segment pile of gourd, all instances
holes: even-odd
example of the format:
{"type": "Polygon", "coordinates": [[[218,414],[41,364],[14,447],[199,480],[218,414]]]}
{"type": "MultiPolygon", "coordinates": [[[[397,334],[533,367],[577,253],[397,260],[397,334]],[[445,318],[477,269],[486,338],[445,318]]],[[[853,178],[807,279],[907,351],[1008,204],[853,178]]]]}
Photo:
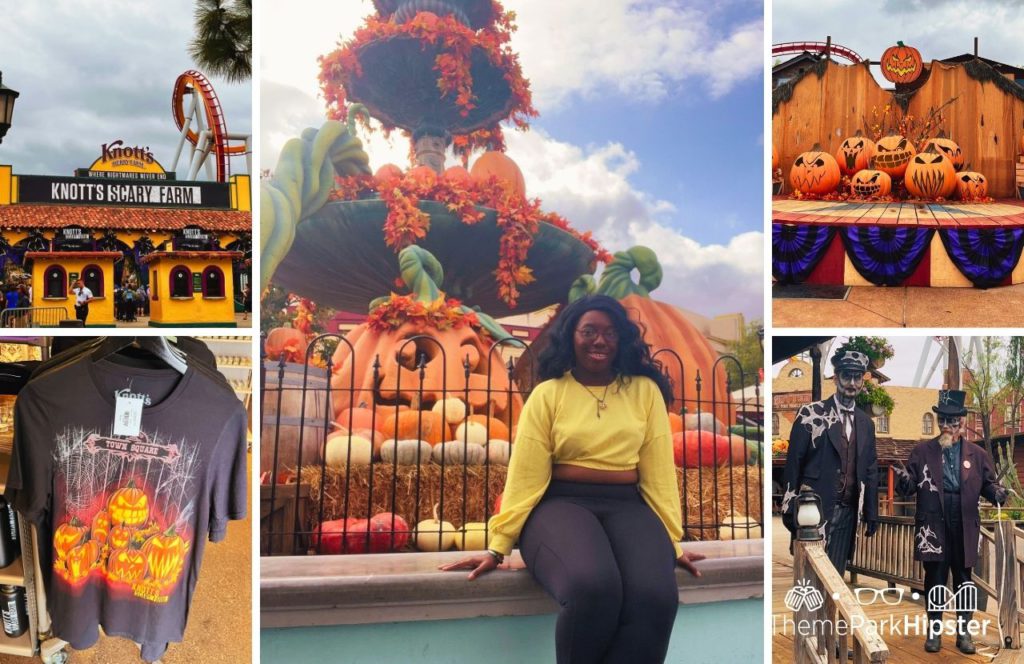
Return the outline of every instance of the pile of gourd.
{"type": "Polygon", "coordinates": [[[424,464],[430,462],[445,466],[460,465],[507,465],[511,452],[511,433],[507,425],[499,419],[482,414],[471,414],[464,401],[451,397],[435,402],[430,410],[414,410],[403,407],[374,412],[368,406],[342,410],[334,424],[335,430],[327,436],[325,455],[326,465],[337,469],[381,463],[403,466],[424,464]]]}
{"type": "Polygon", "coordinates": [[[400,550],[411,542],[416,549],[429,552],[444,551],[453,547],[459,550],[472,551],[484,550],[487,526],[484,522],[468,522],[458,529],[450,522],[439,520],[438,505],[433,506],[433,518],[420,521],[414,529],[410,529],[405,519],[398,515],[390,512],[379,513],[368,519],[358,518],[347,518],[325,521],[313,531],[310,544],[312,549],[322,554],[348,554],[381,553],[400,550]]]}
{"type": "Polygon", "coordinates": [[[822,150],[819,144],[798,156],[791,167],[789,180],[793,190],[802,194],[826,195],[837,190],[844,176],[849,177],[850,194],[859,198],[880,198],[888,196],[894,191],[894,182],[902,181],[910,197],[929,200],[952,198],[954,194],[962,201],[986,200],[988,195],[988,180],[983,174],[965,169],[965,158],[959,145],[943,135],[925,140],[918,151],[908,138],[900,135],[889,135],[875,142],[858,132],[841,143],[834,156],[822,150]]]}

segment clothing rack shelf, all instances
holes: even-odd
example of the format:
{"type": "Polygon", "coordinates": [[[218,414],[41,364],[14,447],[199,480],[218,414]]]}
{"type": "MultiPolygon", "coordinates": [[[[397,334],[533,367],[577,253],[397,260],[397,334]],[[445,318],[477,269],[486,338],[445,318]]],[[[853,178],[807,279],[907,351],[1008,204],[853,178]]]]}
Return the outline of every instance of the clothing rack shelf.
{"type": "MultiPolygon", "coordinates": [[[[0,631],[0,653],[29,657],[35,655],[39,632],[39,619],[36,577],[36,557],[34,528],[18,513],[19,540],[22,553],[20,557],[9,566],[0,570],[0,584],[18,586],[25,589],[29,627],[23,634],[17,637],[8,637],[0,631]]],[[[0,456],[0,493],[4,492],[11,458],[9,452],[2,452],[0,456]]]]}

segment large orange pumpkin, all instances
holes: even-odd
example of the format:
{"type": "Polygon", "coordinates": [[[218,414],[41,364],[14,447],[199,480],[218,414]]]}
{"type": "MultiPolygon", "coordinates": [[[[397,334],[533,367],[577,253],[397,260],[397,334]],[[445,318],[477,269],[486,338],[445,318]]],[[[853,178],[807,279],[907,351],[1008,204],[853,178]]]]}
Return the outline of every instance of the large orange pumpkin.
{"type": "Polygon", "coordinates": [[[510,192],[514,192],[525,198],[526,194],[525,181],[521,171],[516,163],[504,153],[493,151],[489,151],[481,155],[474,163],[470,170],[471,176],[480,181],[484,181],[492,176],[497,178],[510,192]]]}
{"type": "Polygon", "coordinates": [[[345,408],[339,412],[336,420],[336,424],[348,430],[365,429],[374,429],[378,431],[384,431],[383,425],[386,414],[382,409],[372,409],[365,405],[361,405],[357,408],[345,408]]]}
{"type": "MultiPolygon", "coordinates": [[[[476,412],[488,413],[504,421],[516,421],[523,399],[516,393],[508,397],[509,378],[499,351],[489,354],[493,338],[468,324],[439,328],[415,318],[386,330],[374,329],[369,322],[359,325],[346,335],[346,342],[339,343],[333,358],[334,371],[331,382],[336,395],[334,406],[336,414],[350,403],[375,405],[379,423],[383,412],[389,417],[394,415],[395,404],[412,405],[413,411],[432,406],[436,401],[451,397],[466,400],[468,387],[468,405],[476,412]],[[376,386],[374,363],[379,358],[376,386]],[[469,374],[467,379],[464,364],[468,360],[469,374]],[[418,365],[422,357],[422,375],[418,365]]],[[[443,273],[435,258],[423,249],[412,246],[405,249],[399,255],[403,278],[419,302],[445,307],[444,295],[435,285],[443,279],[443,273]]],[[[391,437],[386,419],[383,426],[377,425],[386,437],[391,437]]],[[[346,426],[345,419],[340,419],[339,424],[346,426]]]]}
{"type": "Polygon", "coordinates": [[[879,197],[888,196],[891,191],[892,182],[891,178],[887,173],[876,170],[869,170],[865,169],[857,172],[851,179],[851,188],[854,194],[861,197],[879,197]]]}
{"type": "Polygon", "coordinates": [[[88,527],[83,524],[77,517],[72,517],[69,523],[62,524],[55,529],[53,541],[54,550],[59,560],[65,559],[69,551],[80,544],[86,538],[88,531],[88,527]]]}
{"type": "Polygon", "coordinates": [[[874,155],[871,160],[871,168],[887,173],[891,178],[902,178],[912,157],[916,154],[916,150],[911,142],[905,137],[898,135],[892,135],[881,138],[876,144],[874,155]]]}
{"type": "Polygon", "coordinates": [[[957,174],[956,181],[960,200],[968,201],[985,200],[988,196],[988,182],[986,177],[981,173],[970,171],[965,171],[957,174]]]}
{"type": "Polygon", "coordinates": [[[134,583],[142,580],[146,571],[146,559],[141,550],[132,546],[124,547],[111,551],[107,566],[107,576],[115,581],[123,583],[134,583]]]}
{"type": "Polygon", "coordinates": [[[112,522],[121,523],[126,526],[135,527],[145,523],[149,515],[149,499],[143,491],[135,486],[134,480],[130,480],[127,486],[117,490],[112,495],[108,503],[108,511],[112,522]]]}
{"type": "Polygon", "coordinates": [[[100,546],[95,540],[87,540],[72,549],[68,552],[66,562],[67,578],[69,582],[75,583],[87,577],[91,571],[96,565],[99,559],[100,546]]]}
{"type": "Polygon", "coordinates": [[[305,356],[308,343],[304,334],[299,330],[292,328],[274,328],[268,334],[265,345],[268,360],[277,361],[283,356],[287,362],[305,363],[305,356]]]}
{"type": "Polygon", "coordinates": [[[865,137],[859,129],[854,136],[849,137],[842,142],[834,155],[841,172],[845,175],[852,175],[859,171],[867,168],[875,150],[875,142],[865,137]]]}
{"type": "Polygon", "coordinates": [[[173,527],[163,534],[154,535],[146,541],[141,549],[146,561],[148,578],[165,587],[171,586],[176,582],[183,567],[185,556],[189,550],[191,544],[176,534],[173,527]]]}
{"type": "Polygon", "coordinates": [[[949,159],[956,171],[961,171],[965,163],[965,156],[957,143],[949,138],[943,131],[938,137],[927,139],[921,147],[921,152],[926,152],[931,147],[949,159]]]}
{"type": "Polygon", "coordinates": [[[841,176],[839,166],[834,157],[830,154],[821,150],[820,146],[816,144],[812,150],[798,155],[793,164],[790,171],[790,182],[794,190],[806,194],[815,194],[820,195],[832,192],[840,182],[841,176]]]}
{"type": "Polygon", "coordinates": [[[712,396],[719,402],[714,414],[722,422],[732,422],[726,403],[728,399],[725,360],[713,368],[719,355],[707,340],[679,309],[669,304],[653,300],[648,294],[661,283],[662,271],[655,253],[647,247],[637,246],[625,251],[617,252],[602,274],[597,292],[619,299],[633,320],[645,330],[644,339],[650,346],[656,360],[660,360],[672,380],[676,399],[670,410],[680,413],[685,406],[688,413],[710,412],[712,396]],[[639,284],[632,282],[631,273],[635,268],[639,273],[639,284]],[[700,402],[698,405],[697,380],[698,372],[701,380],[700,402]],[[673,354],[679,355],[682,367],[673,354]]]}
{"type": "Polygon", "coordinates": [[[889,47],[883,54],[880,62],[883,75],[889,81],[903,84],[910,83],[918,79],[923,71],[923,63],[920,53],[916,48],[904,45],[902,41],[898,41],[896,46],[889,47]]]}
{"type": "Polygon", "coordinates": [[[448,439],[449,431],[440,414],[429,410],[413,411],[412,410],[386,416],[382,431],[387,437],[399,440],[420,439],[431,445],[435,445],[448,439]]]}
{"type": "Polygon", "coordinates": [[[915,155],[909,164],[905,173],[904,182],[908,192],[913,196],[925,199],[948,198],[956,188],[955,170],[950,160],[930,146],[928,151],[915,155]]]}
{"type": "Polygon", "coordinates": [[[375,177],[382,180],[385,179],[401,179],[404,174],[402,169],[396,165],[391,163],[386,163],[379,168],[375,173],[375,177]]]}

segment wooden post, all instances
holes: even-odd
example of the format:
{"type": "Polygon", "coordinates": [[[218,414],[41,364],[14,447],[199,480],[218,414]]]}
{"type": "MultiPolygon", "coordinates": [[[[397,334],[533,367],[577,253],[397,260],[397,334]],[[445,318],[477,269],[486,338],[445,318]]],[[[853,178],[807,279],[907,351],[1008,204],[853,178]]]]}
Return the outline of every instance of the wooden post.
{"type": "Polygon", "coordinates": [[[979,39],[976,35],[976,37],[974,37],[974,57],[977,59],[979,56],[979,39]]]}
{"type": "Polygon", "coordinates": [[[1008,520],[999,520],[996,525],[995,539],[996,543],[996,569],[998,588],[998,619],[1004,642],[999,646],[1014,649],[1021,649],[1020,629],[1018,618],[1020,608],[1020,597],[1018,591],[1020,584],[1020,574],[1016,551],[1016,545],[1013,522],[1008,520]]]}
{"type": "Polygon", "coordinates": [[[831,59],[831,36],[829,35],[826,40],[826,45],[825,49],[826,59],[830,61],[831,59]]]}

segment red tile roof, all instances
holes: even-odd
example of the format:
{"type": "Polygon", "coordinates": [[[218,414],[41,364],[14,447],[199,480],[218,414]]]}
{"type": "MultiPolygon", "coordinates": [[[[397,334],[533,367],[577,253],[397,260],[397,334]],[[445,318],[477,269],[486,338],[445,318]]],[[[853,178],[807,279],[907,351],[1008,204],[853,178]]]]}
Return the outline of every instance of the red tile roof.
{"type": "Polygon", "coordinates": [[[75,225],[93,229],[137,230],[141,231],[162,230],[178,230],[188,226],[197,226],[205,230],[225,232],[252,231],[252,217],[250,212],[229,210],[206,210],[126,207],[15,204],[11,205],[0,205],[0,228],[60,228],[75,225]]]}
{"type": "Polygon", "coordinates": [[[242,252],[232,251],[156,251],[141,257],[140,262],[147,263],[160,258],[191,259],[207,260],[212,259],[223,258],[240,259],[244,255],[242,252]]]}

